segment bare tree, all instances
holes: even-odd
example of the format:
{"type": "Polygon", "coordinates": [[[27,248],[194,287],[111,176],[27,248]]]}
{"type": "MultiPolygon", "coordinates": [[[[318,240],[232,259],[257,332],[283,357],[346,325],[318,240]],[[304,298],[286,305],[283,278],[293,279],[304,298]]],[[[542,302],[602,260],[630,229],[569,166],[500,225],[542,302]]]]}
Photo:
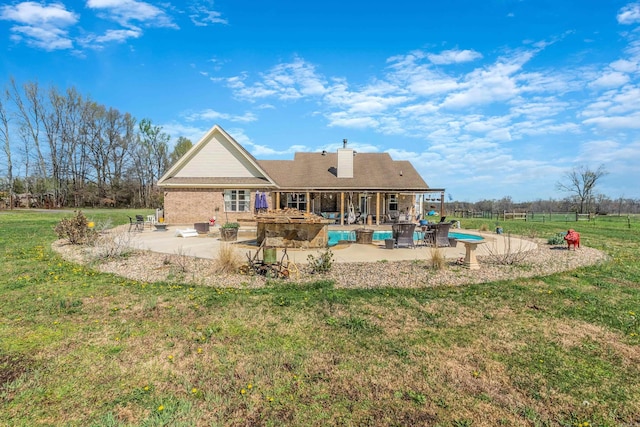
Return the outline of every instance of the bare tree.
{"type": "MultiPolygon", "coordinates": [[[[8,112],[5,107],[2,97],[0,97],[0,140],[2,140],[2,148],[6,158],[6,164],[7,172],[6,176],[8,185],[8,202],[11,209],[13,208],[13,169],[9,131],[9,121],[8,112]]],[[[5,99],[9,98],[8,90],[3,93],[5,99]]]]}
{"type": "Polygon", "coordinates": [[[97,188],[97,198],[113,200],[114,204],[120,199],[124,186],[124,173],[129,164],[130,152],[134,144],[135,136],[135,119],[127,113],[122,115],[118,110],[110,108],[107,110],[104,106],[94,103],[90,103],[85,110],[87,117],[85,121],[87,140],[86,144],[90,154],[90,161],[94,171],[93,179],[97,188]]]}
{"type": "Polygon", "coordinates": [[[21,135],[25,141],[26,157],[30,156],[30,148],[32,142],[36,150],[39,177],[47,178],[47,169],[45,159],[41,148],[40,133],[42,126],[43,119],[42,114],[43,102],[41,93],[37,83],[27,83],[23,85],[23,90],[26,103],[15,80],[11,77],[11,90],[10,95],[18,110],[18,116],[20,120],[21,130],[21,135]]]}
{"type": "MultiPolygon", "coordinates": [[[[55,86],[43,91],[36,81],[20,84],[11,78],[0,104],[0,149],[3,174],[7,171],[7,178],[2,177],[2,181],[8,180],[14,192],[41,193],[29,200],[29,207],[43,202],[48,206],[73,206],[77,207],[107,203],[111,206],[118,204],[141,206],[151,206],[161,203],[162,195],[155,184],[169,165],[169,136],[148,119],[142,120],[136,129],[136,119],[129,114],[105,107],[79,94],[74,87],[59,91],[55,86]],[[24,164],[19,170],[23,178],[16,178],[15,152],[24,164]],[[9,131],[16,139],[9,141],[9,131]],[[21,142],[23,146],[17,146],[14,142],[21,142]]],[[[176,159],[193,144],[184,138],[172,153],[176,159]]]]}
{"type": "Polygon", "coordinates": [[[579,213],[583,213],[587,210],[594,195],[594,190],[599,179],[608,174],[604,165],[600,165],[596,171],[592,170],[588,167],[583,165],[575,168],[565,175],[567,182],[558,182],[556,185],[557,189],[573,194],[579,203],[579,213]]]}

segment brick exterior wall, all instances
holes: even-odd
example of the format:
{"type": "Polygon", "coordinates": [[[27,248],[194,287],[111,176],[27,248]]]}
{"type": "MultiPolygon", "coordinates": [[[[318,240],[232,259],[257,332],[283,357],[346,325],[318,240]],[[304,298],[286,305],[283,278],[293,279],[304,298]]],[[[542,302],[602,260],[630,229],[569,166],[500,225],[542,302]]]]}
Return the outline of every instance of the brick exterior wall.
{"type": "Polygon", "coordinates": [[[252,190],[251,209],[249,212],[229,212],[225,214],[224,207],[224,195],[222,189],[165,189],[164,194],[164,211],[165,223],[170,224],[183,224],[187,225],[202,222],[208,222],[210,218],[216,216],[216,225],[221,225],[228,221],[235,222],[239,219],[253,219],[254,193],[252,190]]]}
{"type": "MultiPolygon", "coordinates": [[[[235,222],[239,219],[252,219],[254,215],[255,191],[251,191],[251,210],[247,212],[224,212],[224,197],[222,189],[164,189],[164,217],[167,224],[191,225],[200,222],[206,222],[215,215],[217,225],[221,225],[228,221],[235,222]]],[[[339,211],[339,193],[335,193],[330,200],[326,194],[317,197],[316,202],[321,204],[323,211],[336,207],[335,211],[339,211]]],[[[413,197],[406,196],[398,199],[398,212],[405,213],[413,207],[413,197]]],[[[374,195],[371,200],[371,215],[376,213],[376,199],[374,195]]],[[[358,209],[358,193],[354,193],[354,207],[358,209]]],[[[283,192],[281,199],[281,204],[286,207],[286,196],[283,192]]],[[[267,193],[268,206],[273,206],[271,195],[267,193]]],[[[347,206],[347,200],[345,196],[345,209],[347,206]]],[[[382,205],[380,211],[384,211],[382,205]]],[[[381,196],[381,204],[383,200],[381,196]]]]}

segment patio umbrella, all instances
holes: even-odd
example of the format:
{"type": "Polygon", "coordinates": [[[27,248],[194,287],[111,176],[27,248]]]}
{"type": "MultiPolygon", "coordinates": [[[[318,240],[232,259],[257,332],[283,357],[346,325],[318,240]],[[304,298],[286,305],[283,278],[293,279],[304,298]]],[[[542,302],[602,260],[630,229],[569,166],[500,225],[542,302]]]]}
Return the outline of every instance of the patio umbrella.
{"type": "Polygon", "coordinates": [[[267,202],[267,194],[265,193],[260,193],[260,209],[269,209],[269,205],[267,202]]]}
{"type": "Polygon", "coordinates": [[[254,207],[256,211],[259,211],[261,209],[260,206],[261,201],[260,192],[258,191],[256,191],[255,198],[254,207]]]}
{"type": "Polygon", "coordinates": [[[260,210],[267,209],[267,207],[266,194],[258,191],[256,192],[255,201],[255,208],[256,210],[260,210]]]}

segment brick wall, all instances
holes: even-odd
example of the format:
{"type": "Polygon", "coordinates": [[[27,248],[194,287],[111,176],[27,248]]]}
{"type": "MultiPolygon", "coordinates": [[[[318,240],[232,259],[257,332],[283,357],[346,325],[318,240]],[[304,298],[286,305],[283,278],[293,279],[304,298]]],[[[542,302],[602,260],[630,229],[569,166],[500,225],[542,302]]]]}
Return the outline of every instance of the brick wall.
{"type": "Polygon", "coordinates": [[[247,212],[229,212],[225,214],[224,209],[224,199],[223,190],[219,189],[165,189],[164,194],[164,210],[165,222],[168,224],[185,224],[187,225],[199,222],[206,222],[212,217],[216,216],[216,224],[220,225],[226,222],[236,222],[239,218],[248,219],[253,218],[253,208],[254,200],[252,191],[251,207],[251,211],[247,212]]]}

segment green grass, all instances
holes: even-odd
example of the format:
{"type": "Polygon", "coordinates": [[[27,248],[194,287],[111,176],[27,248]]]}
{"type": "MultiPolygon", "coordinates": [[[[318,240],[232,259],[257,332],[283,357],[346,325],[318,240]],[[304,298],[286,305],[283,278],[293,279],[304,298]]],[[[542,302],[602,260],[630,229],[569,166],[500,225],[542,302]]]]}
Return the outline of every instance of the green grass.
{"type": "MultiPolygon", "coordinates": [[[[640,424],[640,267],[636,261],[640,246],[640,231],[621,222],[572,223],[586,245],[602,249],[612,257],[607,263],[549,276],[464,286],[405,290],[384,287],[370,290],[337,289],[326,280],[307,285],[275,282],[264,289],[225,289],[164,282],[146,283],[129,280],[63,261],[50,249],[55,223],[71,213],[0,212],[0,250],[3,256],[0,297],[0,425],[140,426],[245,425],[432,425],[449,426],[478,425],[566,426],[591,425],[614,426],[640,424]]],[[[510,221],[501,223],[506,232],[546,238],[569,227],[563,222],[529,223],[510,221]]],[[[97,222],[128,223],[128,215],[145,212],[110,210],[86,210],[87,217],[97,222]]],[[[476,229],[489,222],[463,219],[463,227],[476,229]]]]}

